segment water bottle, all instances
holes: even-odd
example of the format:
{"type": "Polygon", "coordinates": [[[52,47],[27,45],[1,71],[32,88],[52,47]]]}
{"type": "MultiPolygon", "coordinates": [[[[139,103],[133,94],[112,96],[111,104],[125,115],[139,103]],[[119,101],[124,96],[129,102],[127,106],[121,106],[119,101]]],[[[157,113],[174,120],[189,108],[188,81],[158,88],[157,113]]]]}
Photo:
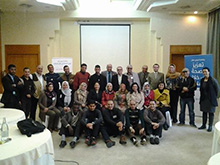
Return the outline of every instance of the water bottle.
{"type": "Polygon", "coordinates": [[[6,119],[4,116],[3,121],[1,127],[1,141],[6,141],[7,138],[8,140],[9,134],[9,129],[8,125],[6,121],[6,119]]]}

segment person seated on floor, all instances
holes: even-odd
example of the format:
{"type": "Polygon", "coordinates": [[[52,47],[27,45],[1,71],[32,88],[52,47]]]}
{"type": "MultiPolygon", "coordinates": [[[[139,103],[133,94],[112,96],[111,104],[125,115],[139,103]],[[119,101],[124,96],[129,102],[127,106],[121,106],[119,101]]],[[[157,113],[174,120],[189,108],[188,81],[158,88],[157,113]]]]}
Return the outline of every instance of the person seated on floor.
{"type": "Polygon", "coordinates": [[[143,91],[144,97],[144,107],[147,108],[148,107],[151,100],[154,100],[154,91],[150,89],[150,86],[148,82],[145,82],[143,86],[142,93],[143,91]]]}
{"type": "Polygon", "coordinates": [[[87,99],[88,101],[90,100],[94,100],[96,104],[96,108],[100,110],[102,109],[101,98],[102,100],[102,91],[100,89],[100,84],[97,82],[96,82],[93,89],[91,89],[88,95],[87,99]]]}
{"type": "Polygon", "coordinates": [[[115,136],[115,138],[118,134],[120,136],[120,140],[119,143],[122,144],[126,144],[125,129],[124,124],[123,126],[124,121],[124,117],[122,113],[119,109],[114,107],[114,103],[113,100],[108,100],[107,103],[107,108],[103,110],[103,112],[104,126],[106,130],[108,135],[111,136],[115,136]]]}
{"type": "Polygon", "coordinates": [[[156,103],[153,99],[151,102],[150,100],[149,108],[144,111],[144,119],[146,123],[146,126],[147,134],[150,135],[150,143],[153,144],[159,144],[159,137],[163,136],[162,135],[162,127],[165,122],[165,119],[163,115],[156,107],[156,103]]]}
{"type": "Polygon", "coordinates": [[[134,145],[137,145],[138,142],[136,137],[134,136],[136,135],[140,135],[141,139],[141,145],[146,145],[145,125],[144,118],[143,119],[143,114],[140,110],[136,108],[136,102],[132,100],[130,102],[130,108],[129,108],[125,111],[126,127],[128,134],[130,139],[134,145]]]}
{"type": "Polygon", "coordinates": [[[103,108],[107,108],[107,101],[109,100],[113,100],[115,95],[115,91],[114,93],[112,83],[107,83],[106,88],[106,89],[107,90],[103,91],[102,96],[102,104],[103,108]]]}
{"type": "Polygon", "coordinates": [[[55,107],[57,100],[57,95],[54,91],[53,85],[50,81],[46,86],[46,90],[42,93],[41,94],[38,102],[40,109],[40,111],[39,116],[42,121],[45,122],[46,116],[47,114],[49,117],[48,129],[52,132],[55,131],[58,131],[58,124],[60,115],[60,111],[55,107]]]}
{"type": "Polygon", "coordinates": [[[57,107],[61,112],[61,116],[64,116],[66,112],[69,112],[71,107],[72,107],[73,103],[73,96],[72,91],[69,86],[69,83],[67,81],[63,81],[62,84],[62,86],[60,90],[58,91],[57,96],[57,107]]]}
{"type": "Polygon", "coordinates": [[[80,88],[76,90],[74,94],[74,102],[78,104],[79,106],[80,104],[80,110],[81,108],[83,112],[87,110],[87,105],[86,107],[87,101],[87,97],[88,93],[87,88],[87,84],[84,82],[82,82],[79,87],[80,88]]]}
{"type": "Polygon", "coordinates": [[[66,144],[67,144],[65,139],[67,135],[68,136],[73,136],[73,138],[71,142],[70,143],[70,147],[73,148],[74,148],[78,140],[79,140],[81,129],[82,128],[81,125],[82,111],[80,111],[79,106],[80,105],[74,104],[73,105],[70,111],[66,113],[65,114],[62,118],[61,121],[62,125],[59,134],[60,135],[62,139],[60,144],[60,148],[64,148],[66,144]]]}
{"type": "MultiPolygon", "coordinates": [[[[166,112],[169,111],[170,111],[170,107],[169,102],[170,104],[170,100],[169,89],[168,91],[165,87],[165,83],[164,82],[160,82],[158,85],[157,89],[154,90],[154,93],[156,104],[159,110],[161,111],[165,118],[166,118],[166,112]]],[[[164,130],[168,130],[169,126],[166,121],[163,126],[164,128],[164,130]]]]}
{"type": "Polygon", "coordinates": [[[140,91],[139,86],[135,81],[131,86],[131,90],[127,95],[127,99],[128,103],[132,100],[133,100],[137,103],[136,104],[137,109],[143,110],[144,101],[144,97],[143,92],[140,91]]]}
{"type": "Polygon", "coordinates": [[[127,110],[128,105],[126,95],[127,97],[128,92],[126,88],[126,85],[122,83],[121,85],[120,83],[120,87],[119,89],[115,94],[114,101],[115,107],[121,110],[124,115],[126,108],[127,110]]]}
{"type": "Polygon", "coordinates": [[[85,128],[85,138],[86,136],[85,142],[88,146],[95,145],[96,145],[96,139],[98,135],[100,127],[100,125],[103,120],[102,115],[100,110],[96,109],[96,105],[94,100],[90,100],[88,104],[88,110],[84,112],[82,119],[82,124],[85,128]]]}

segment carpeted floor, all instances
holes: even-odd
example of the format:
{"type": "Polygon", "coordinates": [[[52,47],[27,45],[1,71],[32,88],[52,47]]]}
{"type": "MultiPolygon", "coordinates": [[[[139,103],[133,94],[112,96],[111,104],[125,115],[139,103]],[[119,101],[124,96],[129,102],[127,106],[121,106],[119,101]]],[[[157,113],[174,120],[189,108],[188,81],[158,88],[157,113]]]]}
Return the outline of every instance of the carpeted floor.
{"type": "MultiPolygon", "coordinates": [[[[87,147],[84,141],[84,137],[82,136],[79,142],[74,149],[70,149],[69,143],[72,138],[67,138],[68,143],[65,148],[61,149],[60,150],[59,145],[61,138],[56,131],[52,134],[53,138],[54,147],[55,153],[55,160],[59,160],[72,161],[70,162],[61,162],[55,161],[55,165],[60,165],[76,164],[85,165],[203,165],[207,164],[211,154],[213,132],[209,133],[205,130],[199,130],[186,124],[184,126],[179,126],[175,124],[174,126],[167,131],[163,131],[163,136],[160,140],[160,145],[152,145],[148,143],[146,146],[139,145],[138,147],[134,146],[127,138],[127,144],[123,147],[119,142],[119,138],[112,138],[117,144],[111,148],[107,148],[101,138],[98,141],[97,145],[92,147],[87,147]]],[[[196,117],[196,122],[197,126],[201,126],[201,117],[196,117]]],[[[215,123],[218,119],[218,112],[220,108],[219,107],[215,115],[215,123]]],[[[186,116],[186,123],[188,120],[188,116],[186,116]]]]}

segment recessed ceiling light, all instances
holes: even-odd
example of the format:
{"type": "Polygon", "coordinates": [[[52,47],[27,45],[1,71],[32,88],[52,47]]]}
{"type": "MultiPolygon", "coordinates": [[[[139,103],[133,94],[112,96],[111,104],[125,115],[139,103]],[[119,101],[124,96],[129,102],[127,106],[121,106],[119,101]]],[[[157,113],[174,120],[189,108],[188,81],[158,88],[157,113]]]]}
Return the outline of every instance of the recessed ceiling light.
{"type": "Polygon", "coordinates": [[[194,14],[198,14],[198,11],[194,11],[194,14]]]}

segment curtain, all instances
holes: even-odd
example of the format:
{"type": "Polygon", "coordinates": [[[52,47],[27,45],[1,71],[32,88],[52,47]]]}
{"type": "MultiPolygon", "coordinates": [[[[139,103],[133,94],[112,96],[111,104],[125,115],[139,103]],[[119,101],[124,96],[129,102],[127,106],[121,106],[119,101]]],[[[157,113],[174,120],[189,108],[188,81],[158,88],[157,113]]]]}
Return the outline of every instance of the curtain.
{"type": "Polygon", "coordinates": [[[220,85],[220,8],[219,8],[214,11],[209,13],[208,16],[208,28],[207,45],[207,54],[213,54],[213,77],[215,77],[218,81],[220,85]]]}

